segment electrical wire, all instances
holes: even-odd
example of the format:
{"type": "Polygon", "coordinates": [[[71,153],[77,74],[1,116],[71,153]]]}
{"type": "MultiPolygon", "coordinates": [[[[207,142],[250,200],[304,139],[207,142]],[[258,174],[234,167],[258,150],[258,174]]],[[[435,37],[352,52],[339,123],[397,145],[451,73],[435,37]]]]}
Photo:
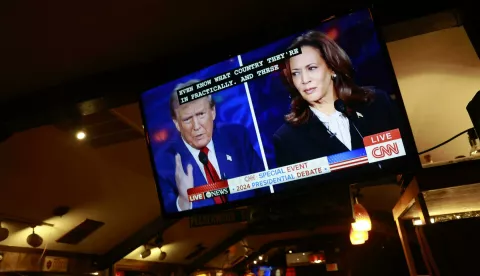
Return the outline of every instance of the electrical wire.
{"type": "Polygon", "coordinates": [[[51,234],[53,230],[53,227],[51,227],[47,238],[45,244],[43,251],[38,261],[39,263],[43,260],[42,259],[46,252],[48,244],[49,244],[51,234]]]}
{"type": "Polygon", "coordinates": [[[447,140],[433,147],[418,153],[420,155],[431,151],[444,145],[448,143],[467,132],[471,129],[474,129],[472,128],[465,130],[461,132],[447,140]]]}

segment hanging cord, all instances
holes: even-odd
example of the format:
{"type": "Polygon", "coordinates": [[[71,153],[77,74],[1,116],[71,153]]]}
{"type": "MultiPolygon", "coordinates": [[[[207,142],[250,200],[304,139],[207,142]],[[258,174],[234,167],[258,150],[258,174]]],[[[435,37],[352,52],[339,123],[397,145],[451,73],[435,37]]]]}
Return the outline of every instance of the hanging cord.
{"type": "Polygon", "coordinates": [[[470,129],[465,130],[461,132],[449,139],[433,147],[418,153],[420,155],[429,152],[446,144],[450,142],[460,136],[474,128],[470,128],[470,129]]]}
{"type": "Polygon", "coordinates": [[[53,227],[51,227],[46,240],[45,241],[45,245],[42,253],[38,261],[39,261],[39,264],[42,260],[42,259],[46,252],[48,244],[49,244],[51,234],[53,230],[53,227]]]}

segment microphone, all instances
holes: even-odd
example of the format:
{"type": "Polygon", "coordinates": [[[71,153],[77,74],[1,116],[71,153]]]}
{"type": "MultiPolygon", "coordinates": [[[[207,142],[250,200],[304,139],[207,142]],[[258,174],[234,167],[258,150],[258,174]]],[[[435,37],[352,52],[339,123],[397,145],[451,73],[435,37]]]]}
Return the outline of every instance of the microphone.
{"type": "MultiPolygon", "coordinates": [[[[208,172],[208,173],[213,181],[215,181],[215,178],[214,178],[212,173],[209,168],[208,163],[209,162],[207,154],[206,154],[202,151],[200,151],[198,156],[200,161],[204,166],[208,172]]],[[[219,197],[222,203],[225,203],[223,196],[221,196],[219,197]]]]}
{"type": "MultiPolygon", "coordinates": [[[[347,107],[343,100],[339,99],[337,99],[336,101],[335,99],[334,105],[335,109],[345,115],[363,141],[364,138],[360,131],[358,129],[356,125],[349,114],[347,112],[347,107]]],[[[382,169],[382,167],[381,163],[377,163],[378,168],[382,169]]]]}
{"type": "Polygon", "coordinates": [[[347,112],[347,107],[342,99],[337,99],[336,101],[335,99],[334,105],[335,109],[343,114],[347,117],[354,128],[358,134],[361,137],[362,141],[364,137],[358,129],[356,125],[349,114],[347,112]]]}
{"type": "Polygon", "coordinates": [[[204,165],[208,172],[212,180],[214,180],[213,174],[211,172],[208,166],[208,158],[207,154],[203,153],[205,152],[200,151],[198,156],[201,163],[204,165]]]}
{"type": "Polygon", "coordinates": [[[344,114],[348,117],[347,113],[347,109],[345,104],[343,100],[339,99],[337,99],[336,101],[335,99],[334,105],[335,109],[340,112],[344,114]]]}

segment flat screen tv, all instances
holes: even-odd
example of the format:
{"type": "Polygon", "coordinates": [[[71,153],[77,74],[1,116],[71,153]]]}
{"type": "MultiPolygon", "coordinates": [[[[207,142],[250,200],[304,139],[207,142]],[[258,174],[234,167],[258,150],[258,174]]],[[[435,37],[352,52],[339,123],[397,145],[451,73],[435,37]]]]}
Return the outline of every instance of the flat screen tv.
{"type": "Polygon", "coordinates": [[[168,217],[182,216],[197,212],[231,208],[271,196],[288,195],[295,190],[328,185],[343,185],[356,181],[371,180],[390,174],[414,170],[419,167],[418,155],[392,66],[384,42],[380,39],[369,10],[365,9],[319,22],[318,26],[292,35],[153,88],[141,94],[141,105],[144,121],[144,126],[163,214],[168,217]]]}

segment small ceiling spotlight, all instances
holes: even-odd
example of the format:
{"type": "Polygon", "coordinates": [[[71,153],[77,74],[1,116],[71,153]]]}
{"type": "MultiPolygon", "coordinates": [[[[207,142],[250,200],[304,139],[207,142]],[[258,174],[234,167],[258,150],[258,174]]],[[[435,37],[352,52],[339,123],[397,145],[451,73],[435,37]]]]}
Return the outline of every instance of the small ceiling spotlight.
{"type": "Polygon", "coordinates": [[[79,140],[84,140],[86,137],[86,133],[83,131],[78,131],[76,134],[76,138],[79,140]]]}
{"type": "Polygon", "coordinates": [[[8,238],[9,234],[9,230],[7,228],[3,227],[2,226],[0,221],[0,241],[2,241],[8,238]]]}
{"type": "Polygon", "coordinates": [[[43,238],[37,234],[35,232],[35,228],[32,228],[33,232],[27,238],[27,243],[31,246],[35,248],[36,248],[42,245],[43,241],[43,238]]]}
{"type": "Polygon", "coordinates": [[[258,258],[260,261],[263,260],[263,256],[261,254],[258,258]]]}
{"type": "Polygon", "coordinates": [[[160,246],[159,250],[160,248],[159,260],[162,261],[166,259],[167,255],[167,253],[163,251],[162,250],[160,246]]]}
{"type": "Polygon", "coordinates": [[[140,254],[141,258],[145,259],[146,258],[150,256],[151,255],[151,251],[148,247],[147,249],[147,246],[144,246],[145,250],[140,254]]]}
{"type": "Polygon", "coordinates": [[[288,253],[291,254],[292,252],[292,250],[289,250],[288,253]]]}
{"type": "Polygon", "coordinates": [[[253,264],[257,264],[257,261],[255,260],[254,259],[253,264]]]}

